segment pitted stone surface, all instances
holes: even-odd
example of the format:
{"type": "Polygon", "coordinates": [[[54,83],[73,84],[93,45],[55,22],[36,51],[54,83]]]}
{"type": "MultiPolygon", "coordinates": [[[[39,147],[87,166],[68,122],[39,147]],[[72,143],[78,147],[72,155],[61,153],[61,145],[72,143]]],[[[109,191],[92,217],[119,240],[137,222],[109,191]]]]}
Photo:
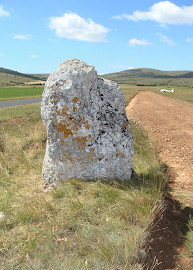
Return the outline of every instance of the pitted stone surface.
{"type": "Polygon", "coordinates": [[[41,111],[42,118],[47,130],[47,140],[46,151],[43,163],[43,187],[47,188],[55,185],[57,181],[77,178],[87,180],[106,178],[111,179],[117,178],[125,180],[130,178],[132,170],[133,140],[129,128],[129,124],[125,110],[125,98],[119,86],[114,82],[98,78],[97,73],[94,67],[76,59],[69,59],[61,64],[55,73],[50,75],[45,85],[44,91],[42,96],[41,111]]]}

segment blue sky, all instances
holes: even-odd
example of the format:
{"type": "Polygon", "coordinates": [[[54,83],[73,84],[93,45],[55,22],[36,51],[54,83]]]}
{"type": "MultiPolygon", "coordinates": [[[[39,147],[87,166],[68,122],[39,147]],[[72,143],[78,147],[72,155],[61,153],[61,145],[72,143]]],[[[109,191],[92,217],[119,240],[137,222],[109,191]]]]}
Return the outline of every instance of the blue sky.
{"type": "Polygon", "coordinates": [[[0,0],[0,67],[3,67],[25,73],[53,73],[61,63],[70,58],[76,58],[94,66],[99,74],[104,74],[121,71],[132,68],[153,68],[163,70],[193,70],[193,0],[180,0],[164,1],[148,0],[144,1],[134,0],[121,0],[117,1],[103,0],[92,1],[84,0],[57,0],[53,1],[49,0],[0,0]]]}

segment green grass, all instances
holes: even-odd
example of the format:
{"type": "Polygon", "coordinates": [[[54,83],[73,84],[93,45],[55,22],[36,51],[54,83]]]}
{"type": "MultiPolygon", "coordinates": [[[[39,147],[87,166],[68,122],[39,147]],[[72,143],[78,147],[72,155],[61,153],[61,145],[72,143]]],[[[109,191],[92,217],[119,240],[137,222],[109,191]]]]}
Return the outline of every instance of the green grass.
{"type": "Polygon", "coordinates": [[[33,103],[35,104],[30,104],[18,106],[4,108],[0,108],[0,122],[2,122],[10,120],[16,118],[29,117],[27,116],[34,113],[40,115],[40,103],[33,103]]]}
{"type": "MultiPolygon", "coordinates": [[[[143,269],[143,259],[146,254],[144,250],[145,242],[155,215],[162,207],[162,190],[166,182],[165,167],[158,158],[156,146],[149,141],[148,134],[143,131],[138,123],[131,121],[131,129],[134,139],[135,154],[133,158],[134,168],[139,175],[141,179],[132,179],[126,183],[114,181],[110,182],[100,181],[85,182],[76,179],[59,184],[55,189],[49,192],[42,192],[41,187],[42,177],[41,173],[42,163],[45,151],[46,131],[43,125],[37,105],[25,105],[26,111],[21,119],[21,113],[16,107],[12,108],[11,118],[15,115],[14,119],[0,123],[0,212],[5,213],[5,219],[0,222],[0,265],[5,269],[66,269],[80,270],[87,269],[99,270],[130,269],[143,269]]],[[[7,108],[0,110],[6,116],[7,108]]]]}
{"type": "Polygon", "coordinates": [[[120,84],[121,89],[125,96],[126,100],[126,105],[129,104],[129,103],[133,96],[135,96],[138,92],[139,91],[151,91],[158,94],[168,97],[176,98],[184,100],[184,101],[193,102],[193,89],[189,87],[177,87],[172,85],[170,86],[163,85],[159,85],[155,87],[147,86],[136,86],[124,84],[120,84]],[[160,89],[167,89],[172,90],[170,89],[174,88],[174,93],[160,92],[160,89]]]}
{"type": "Polygon", "coordinates": [[[167,86],[157,86],[157,88],[163,89],[167,89],[171,90],[173,87],[174,91],[173,93],[162,92],[161,93],[159,89],[150,90],[156,93],[158,93],[164,96],[169,97],[181,99],[185,101],[192,102],[193,102],[193,88],[185,87],[167,86]]]}
{"type": "MultiPolygon", "coordinates": [[[[191,210],[192,209],[193,201],[193,192],[190,188],[189,190],[179,190],[172,193],[175,199],[176,199],[181,202],[182,208],[182,209],[188,206],[191,210]]],[[[186,236],[185,243],[185,247],[186,247],[185,251],[185,255],[193,259],[193,214],[190,213],[193,211],[190,211],[189,217],[189,221],[187,225],[188,225],[189,229],[186,236]]],[[[193,267],[193,264],[192,265],[193,267]]]]}
{"type": "Polygon", "coordinates": [[[0,101],[8,100],[9,99],[13,99],[28,98],[40,96],[41,97],[44,87],[42,86],[40,87],[16,87],[4,88],[0,88],[0,101]]]}

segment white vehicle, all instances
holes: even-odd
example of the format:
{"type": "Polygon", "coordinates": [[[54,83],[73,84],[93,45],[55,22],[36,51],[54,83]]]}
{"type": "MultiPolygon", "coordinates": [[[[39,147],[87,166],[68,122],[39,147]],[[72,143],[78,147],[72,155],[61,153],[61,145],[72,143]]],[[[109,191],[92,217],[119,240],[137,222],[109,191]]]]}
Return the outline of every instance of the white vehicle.
{"type": "Polygon", "coordinates": [[[174,91],[173,87],[172,90],[161,89],[160,92],[174,92],[174,91]]]}

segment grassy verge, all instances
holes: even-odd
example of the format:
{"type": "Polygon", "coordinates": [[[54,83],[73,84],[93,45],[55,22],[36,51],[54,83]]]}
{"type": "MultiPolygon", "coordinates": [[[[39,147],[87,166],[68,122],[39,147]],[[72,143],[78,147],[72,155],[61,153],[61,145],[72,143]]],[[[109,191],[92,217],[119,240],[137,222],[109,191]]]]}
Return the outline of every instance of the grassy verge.
{"type": "Polygon", "coordinates": [[[189,191],[187,190],[181,190],[173,192],[173,196],[179,200],[182,206],[182,209],[184,209],[187,207],[191,207],[189,212],[189,216],[187,216],[185,217],[189,219],[187,223],[189,231],[188,229],[185,242],[185,248],[184,255],[189,257],[193,259],[193,211],[192,207],[193,203],[193,193],[191,189],[189,191]]]}
{"type": "Polygon", "coordinates": [[[16,87],[4,88],[0,88],[0,101],[3,101],[13,99],[29,98],[34,97],[41,97],[44,88],[43,86],[39,87],[37,87],[33,86],[35,87],[16,87]]]}
{"type": "MultiPolygon", "coordinates": [[[[4,108],[0,108],[0,123],[6,121],[16,118],[28,117],[28,115],[33,114],[39,114],[40,116],[40,103],[35,103],[33,104],[23,105],[11,107],[4,108]]],[[[21,121],[23,121],[22,119],[21,121]]]]}
{"type": "Polygon", "coordinates": [[[170,86],[168,89],[168,86],[157,86],[157,88],[163,89],[167,89],[171,90],[173,87],[174,91],[173,93],[162,92],[161,93],[159,89],[154,89],[150,91],[152,91],[161,95],[168,97],[176,98],[184,100],[184,101],[193,102],[193,89],[191,88],[186,87],[182,87],[170,86]]]}
{"type": "Polygon", "coordinates": [[[165,85],[157,85],[156,87],[146,86],[135,86],[123,84],[120,84],[121,89],[125,95],[126,99],[126,105],[129,104],[130,98],[133,95],[131,94],[132,92],[134,96],[138,91],[151,91],[158,94],[168,97],[176,98],[184,100],[184,101],[193,102],[193,88],[185,87],[169,86],[169,87],[165,85]],[[173,87],[175,92],[171,93],[164,92],[160,92],[160,89],[167,89],[171,90],[173,87]]]}
{"type": "MultiPolygon", "coordinates": [[[[119,269],[143,269],[143,259],[146,255],[144,249],[145,242],[155,215],[162,207],[162,189],[166,180],[165,167],[159,160],[156,148],[149,140],[147,134],[143,131],[138,123],[131,121],[131,129],[134,139],[135,154],[133,158],[134,170],[140,175],[140,180],[132,179],[127,183],[122,183],[115,181],[111,183],[98,181],[94,182],[84,182],[76,179],[60,184],[53,191],[45,193],[41,191],[41,168],[45,151],[46,131],[42,123],[38,108],[39,104],[25,105],[22,118],[21,119],[21,109],[14,107],[10,115],[2,119],[0,126],[0,229],[0,265],[2,269],[66,269],[80,270],[87,269],[106,269],[110,270],[119,269]]],[[[1,114],[7,115],[7,109],[1,109],[1,114]]]]}

